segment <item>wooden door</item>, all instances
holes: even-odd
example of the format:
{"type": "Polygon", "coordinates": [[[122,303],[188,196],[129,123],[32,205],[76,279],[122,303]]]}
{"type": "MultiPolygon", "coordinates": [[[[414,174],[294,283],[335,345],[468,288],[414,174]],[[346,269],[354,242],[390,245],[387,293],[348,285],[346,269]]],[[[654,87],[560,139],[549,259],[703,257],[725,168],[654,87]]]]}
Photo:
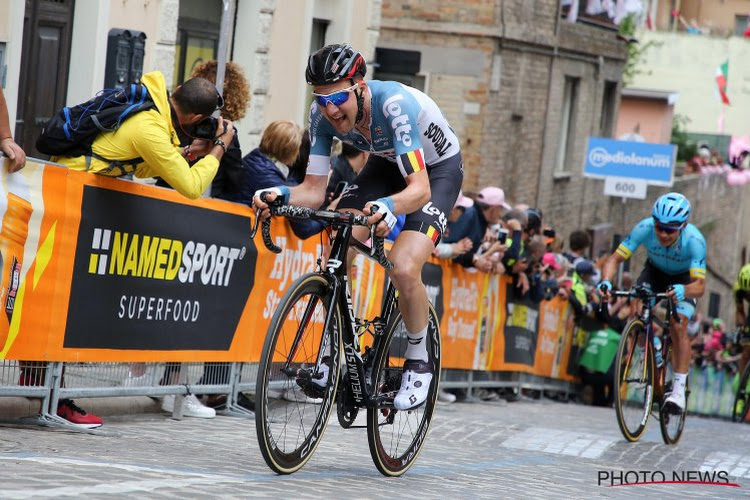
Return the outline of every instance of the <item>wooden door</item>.
{"type": "Polygon", "coordinates": [[[26,0],[18,105],[15,133],[16,140],[29,156],[45,158],[34,146],[37,138],[47,120],[65,104],[67,88],[73,20],[74,0],[26,0]]]}

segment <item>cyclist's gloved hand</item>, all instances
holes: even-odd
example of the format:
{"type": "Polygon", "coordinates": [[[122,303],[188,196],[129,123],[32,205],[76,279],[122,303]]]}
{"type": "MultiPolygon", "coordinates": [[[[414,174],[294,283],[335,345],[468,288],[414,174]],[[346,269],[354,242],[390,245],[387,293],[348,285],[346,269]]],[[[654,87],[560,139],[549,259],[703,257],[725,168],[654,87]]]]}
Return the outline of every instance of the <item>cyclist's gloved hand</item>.
{"type": "Polygon", "coordinates": [[[671,288],[674,292],[674,296],[677,303],[678,302],[683,301],[685,298],[685,289],[684,285],[678,284],[676,284],[671,286],[671,288]]]}
{"type": "Polygon", "coordinates": [[[612,289],[612,285],[610,281],[609,280],[605,280],[600,282],[598,286],[598,290],[603,294],[608,294],[612,289]]]}
{"type": "Polygon", "coordinates": [[[256,198],[260,199],[262,192],[271,193],[276,194],[276,197],[272,203],[276,205],[284,205],[289,202],[290,194],[290,190],[288,186],[280,185],[282,186],[277,186],[259,189],[254,194],[254,199],[256,198]]]}
{"type": "Polygon", "coordinates": [[[393,229],[397,221],[397,219],[393,212],[394,212],[394,205],[391,197],[384,197],[372,202],[371,211],[372,215],[381,214],[382,218],[381,220],[385,222],[389,230],[393,229]]]}

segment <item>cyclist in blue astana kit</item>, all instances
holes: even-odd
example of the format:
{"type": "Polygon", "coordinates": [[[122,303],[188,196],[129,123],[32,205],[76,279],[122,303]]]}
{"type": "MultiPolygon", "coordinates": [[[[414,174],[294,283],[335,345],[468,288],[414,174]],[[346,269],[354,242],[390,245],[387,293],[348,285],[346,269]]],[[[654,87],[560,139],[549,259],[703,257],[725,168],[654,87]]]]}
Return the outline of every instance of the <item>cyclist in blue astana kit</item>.
{"type": "MultiPolygon", "coordinates": [[[[441,238],[446,226],[448,213],[457,199],[463,176],[459,141],[434,101],[416,89],[391,81],[364,81],[366,66],[363,56],[347,44],[325,46],[309,57],[306,73],[307,83],[313,87],[314,101],[309,115],[311,151],[305,182],[293,188],[283,186],[262,190],[273,192],[267,198],[272,201],[279,195],[284,202],[316,208],[323,204],[330,166],[330,152],[334,137],[371,154],[366,165],[345,192],[337,208],[345,210],[360,211],[369,216],[379,236],[386,236],[395,224],[397,214],[406,214],[406,221],[389,254],[389,259],[396,265],[388,274],[399,293],[399,304],[409,340],[400,390],[394,400],[395,409],[406,410],[420,406],[426,400],[432,376],[426,348],[429,306],[426,290],[421,279],[421,269],[441,238]]],[[[253,201],[263,217],[267,216],[266,204],[259,200],[260,190],[253,201]]],[[[357,227],[354,236],[363,241],[370,237],[367,228],[357,227]]],[[[319,384],[327,383],[324,376],[319,384]]]]}
{"type": "Polygon", "coordinates": [[[686,329],[688,321],[694,314],[696,299],[702,297],[705,291],[706,260],[706,245],[704,237],[694,225],[687,223],[690,213],[690,203],[682,194],[673,192],[660,196],[654,204],[651,217],[640,221],[605,263],[599,287],[603,295],[607,298],[612,287],[611,280],[615,275],[619,264],[630,258],[639,245],[644,245],[647,252],[647,259],[644,269],[636,282],[640,286],[649,286],[653,292],[660,293],[666,292],[676,304],[676,310],[680,317],[680,324],[670,317],[670,327],[674,348],[674,385],[671,393],[665,400],[665,407],[672,412],[681,413],[685,408],[685,384],[689,367],[691,351],[686,329]]]}

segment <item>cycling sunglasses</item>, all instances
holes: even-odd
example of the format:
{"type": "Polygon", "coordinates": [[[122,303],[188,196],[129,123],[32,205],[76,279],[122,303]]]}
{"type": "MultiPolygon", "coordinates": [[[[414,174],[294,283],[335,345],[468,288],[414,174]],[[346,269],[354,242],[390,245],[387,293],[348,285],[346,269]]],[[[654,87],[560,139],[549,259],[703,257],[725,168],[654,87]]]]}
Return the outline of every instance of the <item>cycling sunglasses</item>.
{"type": "Polygon", "coordinates": [[[321,94],[313,92],[312,95],[317,103],[322,107],[326,107],[328,102],[332,103],[334,106],[339,107],[347,101],[349,97],[349,93],[357,87],[357,83],[348,88],[328,94],[321,94]]]}
{"type": "Polygon", "coordinates": [[[656,231],[664,233],[671,234],[681,230],[683,226],[682,223],[676,226],[672,225],[666,225],[659,222],[658,219],[654,218],[655,226],[656,231]]]}

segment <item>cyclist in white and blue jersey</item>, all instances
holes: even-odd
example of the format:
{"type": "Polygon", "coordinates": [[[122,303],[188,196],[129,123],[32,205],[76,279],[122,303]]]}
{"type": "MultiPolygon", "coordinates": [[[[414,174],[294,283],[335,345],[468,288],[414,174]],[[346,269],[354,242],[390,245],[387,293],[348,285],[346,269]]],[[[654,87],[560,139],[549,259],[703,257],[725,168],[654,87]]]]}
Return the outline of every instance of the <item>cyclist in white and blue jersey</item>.
{"type": "MultiPolygon", "coordinates": [[[[394,401],[396,409],[407,410],[420,406],[426,400],[433,375],[426,350],[426,338],[429,314],[427,293],[421,279],[421,270],[445,231],[447,216],[458,196],[463,176],[459,141],[435,102],[419,90],[391,81],[364,81],[366,66],[363,56],[346,43],[324,47],[310,56],[306,72],[307,83],[312,86],[314,99],[309,116],[311,152],[304,183],[292,188],[282,186],[262,190],[271,191],[286,203],[318,208],[323,201],[330,168],[330,154],[334,136],[360,150],[371,152],[368,162],[351,185],[345,191],[338,205],[338,209],[359,211],[369,216],[379,236],[386,236],[395,224],[397,214],[406,214],[406,222],[388,255],[394,266],[388,275],[399,293],[399,306],[409,339],[401,387],[394,401]]],[[[354,236],[362,241],[369,237],[367,228],[354,228],[354,236]]],[[[266,206],[256,194],[254,205],[262,211],[266,206]]],[[[324,376],[319,383],[327,383],[324,376]]]]}
{"type": "Polygon", "coordinates": [[[656,293],[666,292],[676,304],[676,309],[681,321],[678,323],[670,317],[670,325],[675,357],[673,364],[675,370],[674,385],[670,394],[665,400],[665,407],[676,414],[685,410],[685,383],[689,369],[691,352],[686,329],[688,321],[694,314],[696,299],[702,297],[705,291],[706,261],[706,245],[704,237],[694,225],[687,223],[690,213],[690,203],[682,194],[673,192],[661,196],[655,202],[651,217],[641,220],[605,263],[599,288],[606,298],[612,288],[611,281],[621,263],[630,258],[633,252],[642,244],[647,250],[647,260],[643,271],[636,282],[640,286],[647,286],[656,293]]]}

